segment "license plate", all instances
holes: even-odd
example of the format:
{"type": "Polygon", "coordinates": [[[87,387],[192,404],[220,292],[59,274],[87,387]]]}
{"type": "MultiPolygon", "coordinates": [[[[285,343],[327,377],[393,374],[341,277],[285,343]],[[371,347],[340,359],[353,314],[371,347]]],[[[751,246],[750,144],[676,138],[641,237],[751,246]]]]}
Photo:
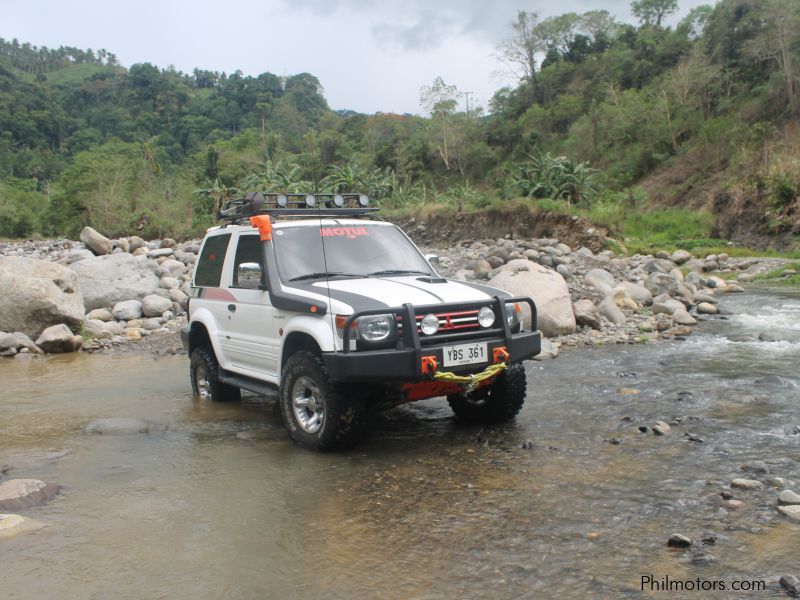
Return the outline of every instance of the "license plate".
{"type": "Polygon", "coordinates": [[[464,365],[469,364],[484,363],[488,361],[487,352],[487,343],[473,343],[450,346],[443,347],[443,366],[449,366],[464,365]]]}

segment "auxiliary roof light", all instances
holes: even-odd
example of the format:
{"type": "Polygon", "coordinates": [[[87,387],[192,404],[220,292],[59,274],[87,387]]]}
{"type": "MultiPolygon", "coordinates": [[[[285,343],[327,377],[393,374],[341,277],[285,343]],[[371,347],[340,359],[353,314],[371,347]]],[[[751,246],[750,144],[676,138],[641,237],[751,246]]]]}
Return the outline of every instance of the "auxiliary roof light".
{"type": "Polygon", "coordinates": [[[336,207],[340,208],[344,206],[345,201],[344,196],[340,194],[336,194],[333,198],[333,203],[336,207]]]}
{"type": "Polygon", "coordinates": [[[312,208],[316,205],[316,197],[310,194],[305,196],[305,202],[307,207],[312,208]]]}
{"type": "Polygon", "coordinates": [[[276,199],[276,201],[279,207],[284,208],[288,205],[288,197],[284,194],[279,194],[276,199]]]}
{"type": "Polygon", "coordinates": [[[367,207],[369,204],[369,200],[368,196],[364,194],[360,194],[358,198],[359,205],[362,207],[367,207]]]}

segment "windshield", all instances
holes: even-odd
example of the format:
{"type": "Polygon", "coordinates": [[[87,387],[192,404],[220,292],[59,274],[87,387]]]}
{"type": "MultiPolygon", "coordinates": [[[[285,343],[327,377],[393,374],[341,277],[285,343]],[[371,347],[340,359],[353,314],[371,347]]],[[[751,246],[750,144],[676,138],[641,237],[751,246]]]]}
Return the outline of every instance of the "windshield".
{"type": "Polygon", "coordinates": [[[366,225],[353,226],[326,225],[277,228],[273,231],[273,240],[276,250],[278,268],[283,281],[326,277],[325,274],[357,277],[364,276],[401,275],[434,275],[425,259],[400,230],[392,226],[366,225]],[[323,257],[323,243],[325,252],[323,257]]]}

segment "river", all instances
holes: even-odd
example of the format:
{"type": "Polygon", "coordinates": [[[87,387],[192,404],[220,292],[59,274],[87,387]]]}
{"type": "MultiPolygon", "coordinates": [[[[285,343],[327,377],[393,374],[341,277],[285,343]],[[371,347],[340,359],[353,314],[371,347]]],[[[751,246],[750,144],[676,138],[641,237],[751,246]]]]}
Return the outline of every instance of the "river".
{"type": "MultiPolygon", "coordinates": [[[[0,360],[0,463],[14,467],[8,476],[40,479],[67,487],[47,505],[20,512],[45,524],[45,528],[0,542],[0,596],[17,599],[66,598],[499,598],[670,597],[640,588],[642,576],[724,582],[765,581],[769,596],[782,596],[776,578],[785,573],[799,574],[800,525],[777,513],[775,476],[800,483],[800,397],[800,293],[776,290],[725,296],[724,305],[736,315],[703,321],[688,340],[570,351],[553,361],[528,363],[528,403],[514,423],[486,430],[456,422],[442,399],[405,406],[377,416],[373,435],[353,452],[319,455],[291,444],[270,399],[247,395],[239,405],[200,404],[191,398],[186,357],[133,354],[69,355],[0,360]],[[122,416],[145,419],[158,425],[145,435],[90,435],[81,430],[91,419],[122,416]],[[745,507],[727,511],[719,494],[736,477],[757,478],[766,484],[765,491],[732,490],[745,507]],[[667,548],[667,538],[677,531],[695,540],[687,551],[667,548]],[[659,419],[673,424],[669,436],[639,432],[659,419]],[[740,464],[765,460],[771,474],[742,473],[740,464]],[[758,341],[762,332],[778,341],[758,341]]],[[[703,597],[741,597],[728,590],[703,597]]]]}

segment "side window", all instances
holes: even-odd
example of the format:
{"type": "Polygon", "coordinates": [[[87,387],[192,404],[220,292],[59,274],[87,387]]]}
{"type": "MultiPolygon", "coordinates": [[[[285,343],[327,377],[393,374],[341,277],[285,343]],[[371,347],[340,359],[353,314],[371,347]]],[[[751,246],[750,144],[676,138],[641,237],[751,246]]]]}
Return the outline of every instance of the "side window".
{"type": "Polygon", "coordinates": [[[233,277],[232,286],[253,289],[259,289],[264,282],[264,269],[263,250],[262,243],[258,235],[241,235],[238,240],[234,263],[233,277]]]}
{"type": "Polygon", "coordinates": [[[226,251],[230,240],[231,234],[223,234],[207,238],[201,252],[195,274],[195,280],[194,285],[198,287],[219,287],[226,251]]]}

